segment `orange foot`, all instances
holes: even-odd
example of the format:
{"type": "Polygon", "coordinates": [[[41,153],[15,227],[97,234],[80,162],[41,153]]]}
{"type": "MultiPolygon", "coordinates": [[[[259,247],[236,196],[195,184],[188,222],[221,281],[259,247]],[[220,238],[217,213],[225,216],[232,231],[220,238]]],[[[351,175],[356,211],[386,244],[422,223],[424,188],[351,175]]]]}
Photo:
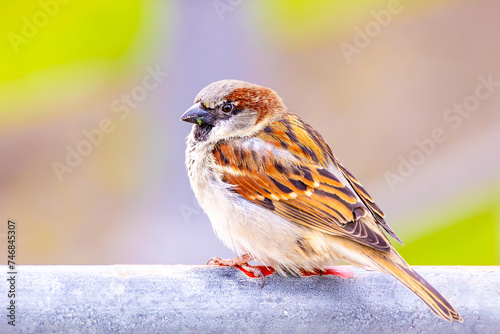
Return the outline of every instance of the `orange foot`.
{"type": "Polygon", "coordinates": [[[338,266],[339,267],[329,267],[325,269],[319,269],[312,272],[302,271],[302,276],[326,275],[335,275],[345,279],[354,277],[353,272],[342,267],[338,266]]]}
{"type": "Polygon", "coordinates": [[[247,263],[255,259],[249,254],[245,254],[235,258],[227,259],[223,259],[216,257],[210,258],[206,265],[210,265],[229,266],[234,267],[240,270],[248,276],[254,278],[260,277],[262,281],[261,288],[263,288],[265,283],[265,277],[274,273],[274,269],[270,267],[260,266],[252,266],[247,263]]]}

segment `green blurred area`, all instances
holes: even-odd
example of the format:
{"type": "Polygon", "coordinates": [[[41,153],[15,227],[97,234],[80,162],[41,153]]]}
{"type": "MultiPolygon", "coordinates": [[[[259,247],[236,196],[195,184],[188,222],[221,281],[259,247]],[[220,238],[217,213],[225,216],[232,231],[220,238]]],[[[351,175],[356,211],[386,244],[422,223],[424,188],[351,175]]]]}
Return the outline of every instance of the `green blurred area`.
{"type": "Polygon", "coordinates": [[[499,265],[500,261],[498,239],[499,241],[500,209],[500,194],[494,189],[477,196],[471,193],[467,199],[455,199],[448,206],[444,206],[432,216],[425,218],[425,224],[412,220],[406,224],[414,227],[410,230],[418,237],[405,231],[404,245],[393,243],[396,248],[409,264],[417,265],[499,265]]]}
{"type": "Polygon", "coordinates": [[[465,217],[460,221],[444,222],[445,228],[430,233],[410,242],[399,250],[404,256],[407,261],[413,264],[424,265],[491,265],[500,264],[496,255],[496,242],[495,238],[496,228],[497,208],[492,206],[482,211],[476,212],[471,216],[465,217]],[[458,244],[460,248],[455,247],[458,244]]]}
{"type": "Polygon", "coordinates": [[[141,0],[109,1],[104,2],[94,1],[69,1],[66,5],[55,1],[27,1],[11,2],[3,5],[0,23],[0,30],[6,34],[6,38],[0,39],[0,49],[6,51],[0,53],[0,81],[6,81],[20,78],[38,70],[59,64],[65,64],[89,58],[99,58],[116,59],[123,55],[128,49],[132,39],[137,32],[140,13],[141,0]]]}
{"type": "MultiPolygon", "coordinates": [[[[151,50],[156,35],[151,33],[152,27],[157,21],[159,3],[140,0],[111,1],[101,2],[96,1],[28,0],[24,1],[3,3],[0,15],[0,77],[0,115],[2,119],[0,126],[14,126],[60,115],[70,113],[70,109],[60,108],[60,104],[71,104],[80,99],[86,99],[100,91],[103,95],[111,93],[118,82],[131,79],[135,72],[143,71],[142,64],[148,61],[149,55],[145,50],[151,50]]],[[[169,39],[168,31],[162,38],[169,39]]]]}

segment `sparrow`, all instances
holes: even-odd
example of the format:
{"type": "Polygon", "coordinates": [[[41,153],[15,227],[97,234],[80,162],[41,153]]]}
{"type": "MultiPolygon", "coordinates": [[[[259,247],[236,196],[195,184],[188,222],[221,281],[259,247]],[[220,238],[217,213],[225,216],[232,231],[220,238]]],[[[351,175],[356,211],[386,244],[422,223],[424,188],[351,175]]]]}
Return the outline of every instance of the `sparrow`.
{"type": "Polygon", "coordinates": [[[185,162],[191,186],[200,205],[208,216],[219,239],[228,247],[239,254],[237,258],[225,260],[214,258],[208,263],[241,267],[263,277],[260,269],[247,263],[253,259],[273,268],[281,275],[299,275],[304,272],[314,272],[340,262],[389,274],[415,293],[437,316],[449,321],[463,321],[456,309],[433,287],[407,264],[391,244],[385,233],[402,243],[385,220],[384,214],[358,180],[336,158],[322,136],[307,123],[286,108],[278,94],[272,89],[239,80],[221,80],[204,87],[196,97],[193,105],[182,116],[180,120],[194,124],[188,137],[185,162]]]}

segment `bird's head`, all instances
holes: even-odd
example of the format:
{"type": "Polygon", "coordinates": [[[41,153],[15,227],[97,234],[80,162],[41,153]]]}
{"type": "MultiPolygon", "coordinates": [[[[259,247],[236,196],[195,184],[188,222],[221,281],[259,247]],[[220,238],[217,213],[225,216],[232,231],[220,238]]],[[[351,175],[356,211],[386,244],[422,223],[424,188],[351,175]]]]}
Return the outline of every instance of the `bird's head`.
{"type": "Polygon", "coordinates": [[[182,115],[181,120],[194,124],[194,135],[196,140],[216,142],[225,139],[250,136],[260,131],[270,122],[284,113],[286,109],[277,93],[271,89],[243,81],[233,80],[222,80],[213,83],[202,89],[195,99],[193,106],[182,115]]]}

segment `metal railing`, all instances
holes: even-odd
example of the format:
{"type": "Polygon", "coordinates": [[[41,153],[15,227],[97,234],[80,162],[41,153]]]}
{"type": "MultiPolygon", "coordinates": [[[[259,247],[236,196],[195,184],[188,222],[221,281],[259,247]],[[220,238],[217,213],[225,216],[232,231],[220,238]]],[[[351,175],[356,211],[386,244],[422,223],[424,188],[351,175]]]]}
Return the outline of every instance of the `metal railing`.
{"type": "MultiPolygon", "coordinates": [[[[261,289],[259,280],[250,278],[233,268],[179,265],[113,265],[107,266],[17,266],[15,302],[15,326],[9,325],[8,300],[1,308],[4,314],[0,319],[0,333],[20,332],[107,333],[115,332],[134,333],[319,333],[500,333],[500,267],[416,267],[414,268],[452,303],[464,318],[464,323],[450,323],[438,318],[411,292],[390,276],[376,272],[349,267],[354,273],[354,278],[344,279],[334,276],[317,276],[290,278],[274,275],[266,277],[266,285],[261,289]]],[[[0,290],[3,295],[8,295],[9,281],[3,279],[0,290]]]]}

